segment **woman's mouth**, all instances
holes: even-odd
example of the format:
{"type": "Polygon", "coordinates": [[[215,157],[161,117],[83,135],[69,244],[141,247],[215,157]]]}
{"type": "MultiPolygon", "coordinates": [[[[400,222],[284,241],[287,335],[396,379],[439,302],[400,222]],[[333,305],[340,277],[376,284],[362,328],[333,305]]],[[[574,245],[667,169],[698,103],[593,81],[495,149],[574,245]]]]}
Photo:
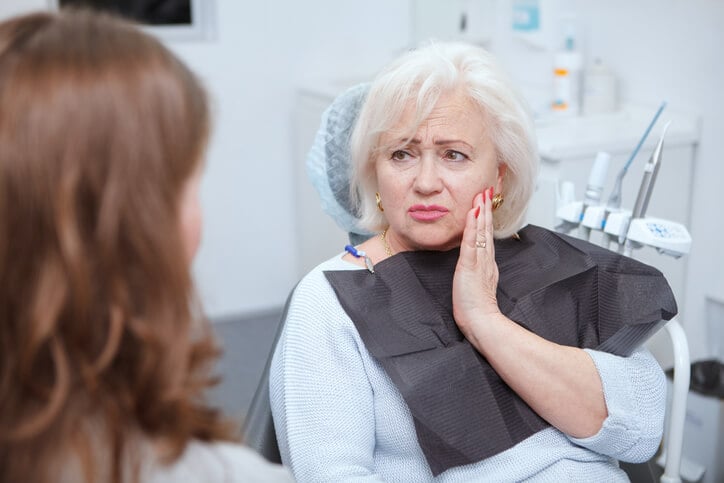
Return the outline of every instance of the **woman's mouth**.
{"type": "Polygon", "coordinates": [[[434,221],[441,218],[446,215],[449,211],[447,208],[437,205],[413,205],[408,210],[409,215],[416,221],[434,221]]]}

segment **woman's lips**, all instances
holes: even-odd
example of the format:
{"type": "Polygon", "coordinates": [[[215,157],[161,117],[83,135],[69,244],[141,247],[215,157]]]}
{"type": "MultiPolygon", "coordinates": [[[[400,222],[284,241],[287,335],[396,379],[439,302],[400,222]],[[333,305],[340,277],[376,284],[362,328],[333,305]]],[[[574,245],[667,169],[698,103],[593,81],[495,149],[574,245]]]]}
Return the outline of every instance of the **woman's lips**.
{"type": "Polygon", "coordinates": [[[423,205],[413,205],[408,210],[409,215],[415,220],[420,221],[434,221],[446,215],[449,210],[444,207],[436,205],[431,205],[427,206],[423,205]]]}

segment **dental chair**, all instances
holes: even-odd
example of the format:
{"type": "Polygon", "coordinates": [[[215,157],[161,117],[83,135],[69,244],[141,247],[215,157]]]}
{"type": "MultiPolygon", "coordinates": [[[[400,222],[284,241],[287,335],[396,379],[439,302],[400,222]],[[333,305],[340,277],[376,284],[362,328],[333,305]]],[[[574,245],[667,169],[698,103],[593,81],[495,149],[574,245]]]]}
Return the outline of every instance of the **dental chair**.
{"type": "Polygon", "coordinates": [[[242,442],[259,453],[270,462],[281,464],[282,463],[277,441],[270,403],[269,384],[269,372],[275,349],[283,330],[289,306],[294,290],[293,288],[285,303],[269,354],[257,388],[250,405],[242,429],[242,442]]]}
{"type": "MultiPolygon", "coordinates": [[[[320,195],[324,211],[334,219],[340,227],[348,232],[351,244],[357,245],[369,237],[371,233],[358,233],[349,196],[349,152],[347,148],[351,129],[367,90],[368,85],[357,85],[339,96],[323,114],[321,126],[307,160],[308,175],[320,195]]],[[[653,459],[641,464],[620,463],[621,467],[633,482],[649,483],[659,481],[663,483],[681,483],[680,471],[686,403],[690,377],[690,361],[686,334],[677,319],[673,318],[664,326],[671,339],[674,357],[674,377],[663,442],[666,461],[664,473],[659,479],[656,475],[660,473],[653,459]]],[[[242,428],[243,442],[271,462],[281,463],[281,459],[271,412],[269,388],[269,371],[277,343],[283,331],[289,306],[294,290],[293,288],[286,301],[268,358],[242,428]]]]}

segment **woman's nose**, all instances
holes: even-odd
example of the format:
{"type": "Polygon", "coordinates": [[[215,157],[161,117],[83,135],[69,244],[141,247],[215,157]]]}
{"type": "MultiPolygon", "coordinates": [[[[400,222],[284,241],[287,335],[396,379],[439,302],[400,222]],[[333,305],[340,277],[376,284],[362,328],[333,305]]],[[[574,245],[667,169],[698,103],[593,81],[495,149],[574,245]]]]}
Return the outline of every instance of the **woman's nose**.
{"type": "Polygon", "coordinates": [[[427,155],[423,155],[420,160],[418,171],[415,178],[414,187],[417,192],[424,194],[429,194],[441,191],[442,187],[442,180],[439,172],[439,168],[433,156],[427,155]]]}

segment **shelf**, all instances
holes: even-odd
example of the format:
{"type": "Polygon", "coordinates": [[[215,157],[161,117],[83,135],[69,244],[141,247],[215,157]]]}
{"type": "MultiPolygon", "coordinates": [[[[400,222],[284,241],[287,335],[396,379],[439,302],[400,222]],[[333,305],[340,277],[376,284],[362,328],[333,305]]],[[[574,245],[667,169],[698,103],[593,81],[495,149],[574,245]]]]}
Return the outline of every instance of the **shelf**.
{"type": "MultiPolygon", "coordinates": [[[[656,108],[629,105],[615,113],[584,117],[548,118],[535,121],[540,155],[544,161],[556,162],[562,159],[588,156],[603,149],[611,154],[630,154],[637,145],[656,112],[656,108]]],[[[643,152],[650,151],[655,145],[666,122],[672,121],[665,139],[665,146],[689,145],[698,143],[700,129],[698,117],[690,114],[671,112],[664,110],[642,147],[643,152]]]]}

